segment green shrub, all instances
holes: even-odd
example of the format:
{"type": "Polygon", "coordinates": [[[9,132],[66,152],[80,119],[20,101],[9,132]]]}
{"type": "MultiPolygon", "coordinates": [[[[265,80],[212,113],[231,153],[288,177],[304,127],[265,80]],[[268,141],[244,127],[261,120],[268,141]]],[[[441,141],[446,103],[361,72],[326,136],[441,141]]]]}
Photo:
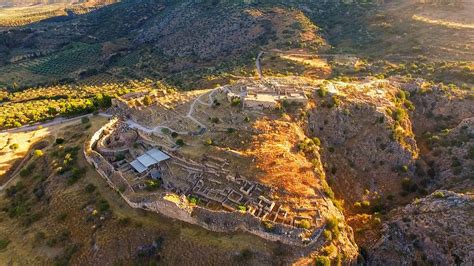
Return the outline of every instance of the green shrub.
{"type": "Polygon", "coordinates": [[[403,120],[406,116],[406,113],[404,109],[402,108],[398,108],[393,112],[392,116],[394,120],[399,122],[403,120]]]}
{"type": "Polygon", "coordinates": [[[326,96],[328,94],[328,90],[324,87],[322,87],[318,90],[317,91],[318,96],[322,98],[326,96]]]}
{"type": "Polygon", "coordinates": [[[436,198],[444,198],[445,196],[443,192],[441,191],[437,191],[433,193],[433,196],[436,198]]]}
{"type": "Polygon", "coordinates": [[[313,137],[312,140],[314,144],[314,145],[319,146],[321,145],[321,142],[319,138],[315,137],[313,137]]]}
{"type": "Polygon", "coordinates": [[[262,221],[262,224],[266,232],[273,232],[275,228],[274,229],[274,224],[272,222],[268,221],[262,221]]]}
{"type": "Polygon", "coordinates": [[[175,143],[176,143],[176,145],[180,146],[184,146],[185,144],[183,139],[177,139],[175,143]]]}
{"type": "Polygon", "coordinates": [[[324,247],[323,250],[322,250],[325,255],[329,255],[333,254],[337,252],[337,247],[332,244],[329,245],[324,247]]]}
{"type": "Polygon", "coordinates": [[[304,152],[307,153],[311,153],[316,151],[316,148],[320,146],[321,142],[318,137],[315,137],[311,139],[310,138],[306,138],[298,143],[297,146],[299,150],[304,152]]]}
{"type": "Polygon", "coordinates": [[[325,184],[327,185],[323,185],[323,193],[332,200],[334,200],[335,196],[335,195],[333,191],[329,185],[325,184]]]}
{"type": "Polygon", "coordinates": [[[331,264],[330,259],[326,256],[317,256],[315,259],[315,265],[318,266],[330,266],[331,264]]]}
{"type": "Polygon", "coordinates": [[[81,118],[81,122],[82,124],[86,124],[90,122],[90,119],[86,116],[81,118]]]}
{"type": "Polygon", "coordinates": [[[241,103],[241,99],[236,97],[231,100],[231,105],[234,106],[239,106],[241,103]]]}
{"type": "Polygon", "coordinates": [[[99,201],[98,207],[101,212],[104,212],[110,209],[110,205],[109,204],[106,200],[103,199],[99,201]]]}
{"type": "Polygon", "coordinates": [[[298,225],[298,227],[305,229],[310,229],[311,225],[311,222],[310,221],[305,219],[306,220],[301,220],[298,225]]]}
{"type": "Polygon", "coordinates": [[[26,167],[19,172],[21,173],[19,173],[21,177],[25,177],[30,176],[35,168],[36,167],[34,163],[29,164],[27,167],[26,167]]]}
{"type": "Polygon", "coordinates": [[[326,228],[331,231],[333,237],[337,239],[339,237],[340,233],[338,225],[339,225],[339,221],[337,217],[333,216],[330,216],[326,218],[326,228]]]}
{"type": "Polygon", "coordinates": [[[199,202],[200,201],[198,197],[191,195],[187,197],[189,203],[193,205],[197,205],[199,202]]]}
{"type": "Polygon", "coordinates": [[[33,153],[35,157],[40,157],[44,155],[43,151],[41,150],[35,150],[33,153]]]}
{"type": "Polygon", "coordinates": [[[404,166],[401,166],[400,170],[405,173],[408,172],[408,166],[406,165],[402,165],[404,166]]]}
{"type": "Polygon", "coordinates": [[[153,191],[157,189],[161,186],[161,182],[157,180],[148,180],[144,183],[146,184],[146,189],[149,191],[153,191]]]}
{"type": "Polygon", "coordinates": [[[324,230],[323,233],[323,235],[327,241],[332,241],[332,234],[330,230],[324,230]]]}
{"type": "Polygon", "coordinates": [[[406,108],[411,111],[414,111],[415,109],[415,107],[412,102],[411,102],[407,100],[407,101],[404,102],[404,104],[405,108],[406,108]]]}
{"type": "Polygon", "coordinates": [[[120,153],[119,155],[118,153],[115,157],[115,161],[120,161],[125,159],[126,157],[124,154],[120,153]]]}
{"type": "Polygon", "coordinates": [[[327,222],[327,227],[330,231],[331,230],[337,227],[339,222],[337,218],[338,217],[332,216],[330,216],[326,218],[327,222]]]}
{"type": "Polygon", "coordinates": [[[19,144],[15,143],[12,144],[8,147],[12,150],[15,150],[19,148],[19,144]]]}
{"type": "Polygon", "coordinates": [[[92,193],[96,190],[96,186],[90,183],[85,186],[85,191],[88,193],[92,193]]]}
{"type": "Polygon", "coordinates": [[[6,249],[10,242],[10,240],[8,239],[0,239],[0,251],[6,249]]]}

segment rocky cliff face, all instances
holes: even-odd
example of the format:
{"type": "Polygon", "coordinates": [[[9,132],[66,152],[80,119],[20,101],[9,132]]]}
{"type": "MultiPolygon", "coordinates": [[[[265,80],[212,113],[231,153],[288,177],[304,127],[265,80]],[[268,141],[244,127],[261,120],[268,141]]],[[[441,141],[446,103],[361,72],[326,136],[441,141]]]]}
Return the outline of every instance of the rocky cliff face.
{"type": "Polygon", "coordinates": [[[444,190],[439,190],[424,198],[397,210],[391,219],[383,225],[383,235],[373,248],[369,263],[375,265],[409,265],[418,264],[451,265],[470,265],[474,263],[473,245],[472,240],[474,236],[473,226],[474,222],[474,199],[472,194],[460,194],[444,190]]]}
{"type": "Polygon", "coordinates": [[[357,243],[364,248],[371,247],[370,262],[375,265],[393,265],[417,263],[452,264],[459,263],[472,264],[472,254],[468,239],[472,238],[472,201],[472,195],[455,193],[472,193],[472,174],[474,170],[474,106],[471,91],[448,88],[423,81],[399,82],[378,80],[346,83],[342,82],[324,83],[314,96],[314,107],[309,111],[308,134],[321,139],[321,159],[329,183],[339,199],[343,199],[348,223],[353,226],[357,243]],[[427,196],[437,189],[446,189],[427,196]],[[386,221],[381,227],[380,222],[386,221]]]}
{"type": "Polygon", "coordinates": [[[383,82],[351,84],[338,83],[326,85],[327,92],[324,88],[316,93],[315,98],[316,107],[310,112],[309,125],[309,130],[312,135],[320,138],[324,148],[322,154],[329,182],[337,194],[342,196],[345,201],[351,204],[357,201],[366,200],[375,195],[386,197],[399,189],[402,178],[413,175],[415,163],[418,158],[418,148],[414,138],[407,108],[403,106],[402,100],[397,95],[401,92],[398,88],[383,82]],[[371,197],[366,190],[370,191],[371,197]]]}

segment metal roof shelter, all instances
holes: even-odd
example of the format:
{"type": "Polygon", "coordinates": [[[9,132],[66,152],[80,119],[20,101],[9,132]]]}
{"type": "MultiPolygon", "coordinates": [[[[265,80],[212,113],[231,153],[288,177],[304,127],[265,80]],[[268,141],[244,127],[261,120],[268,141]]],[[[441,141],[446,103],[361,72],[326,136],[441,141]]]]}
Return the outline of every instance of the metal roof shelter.
{"type": "Polygon", "coordinates": [[[137,160],[135,160],[130,163],[130,165],[139,173],[141,173],[147,170],[147,167],[145,166],[137,160]]]}
{"type": "Polygon", "coordinates": [[[143,165],[146,167],[148,167],[158,162],[152,157],[146,153],[135,159],[137,160],[143,165]]]}
{"type": "Polygon", "coordinates": [[[170,158],[168,155],[159,150],[155,148],[153,148],[137,158],[129,164],[139,173],[142,173],[148,169],[148,167],[149,167],[162,161],[164,161],[170,158]]]}
{"type": "Polygon", "coordinates": [[[161,151],[155,148],[152,149],[147,152],[148,156],[149,155],[154,159],[159,162],[166,160],[170,158],[168,155],[161,151]]]}

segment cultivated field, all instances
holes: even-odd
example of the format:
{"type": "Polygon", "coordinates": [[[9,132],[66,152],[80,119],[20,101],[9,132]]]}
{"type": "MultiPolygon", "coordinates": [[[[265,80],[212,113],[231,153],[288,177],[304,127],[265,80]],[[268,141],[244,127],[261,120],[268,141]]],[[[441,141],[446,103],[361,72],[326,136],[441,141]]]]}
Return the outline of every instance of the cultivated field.
{"type": "Polygon", "coordinates": [[[0,8],[0,27],[13,27],[20,26],[33,23],[45,19],[56,16],[67,15],[65,9],[67,5],[63,4],[51,4],[49,5],[38,5],[34,6],[22,7],[0,8]]]}

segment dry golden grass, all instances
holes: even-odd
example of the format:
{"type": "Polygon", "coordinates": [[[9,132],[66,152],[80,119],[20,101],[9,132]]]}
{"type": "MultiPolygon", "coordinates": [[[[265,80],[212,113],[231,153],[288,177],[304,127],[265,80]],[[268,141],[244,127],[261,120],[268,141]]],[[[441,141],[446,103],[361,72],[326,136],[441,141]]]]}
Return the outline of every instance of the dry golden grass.
{"type": "Polygon", "coordinates": [[[311,196],[316,194],[315,189],[318,184],[319,179],[315,174],[313,170],[313,166],[307,159],[304,154],[297,151],[296,146],[298,142],[304,138],[304,133],[301,128],[294,124],[282,121],[273,121],[266,119],[259,119],[254,125],[255,130],[263,132],[260,134],[256,134],[253,138],[253,143],[251,149],[247,150],[246,154],[255,158],[255,166],[264,173],[259,178],[262,183],[281,189],[286,190],[290,195],[299,196],[311,196]]]}
{"type": "Polygon", "coordinates": [[[14,164],[13,162],[22,158],[26,155],[32,144],[49,134],[49,130],[45,128],[29,132],[9,133],[0,133],[0,176],[4,175],[8,171],[9,171],[14,164]],[[18,149],[11,149],[9,146],[14,144],[18,144],[18,149]]]}
{"type": "Polygon", "coordinates": [[[440,19],[435,19],[420,15],[413,15],[412,18],[414,20],[430,24],[443,26],[451,28],[462,29],[474,29],[474,24],[472,23],[462,23],[440,19]]]}
{"type": "Polygon", "coordinates": [[[51,5],[42,5],[23,7],[1,8],[0,11],[0,26],[8,27],[15,26],[20,26],[36,22],[50,17],[62,15],[66,15],[64,8],[67,6],[64,4],[53,4],[51,5]]]}

